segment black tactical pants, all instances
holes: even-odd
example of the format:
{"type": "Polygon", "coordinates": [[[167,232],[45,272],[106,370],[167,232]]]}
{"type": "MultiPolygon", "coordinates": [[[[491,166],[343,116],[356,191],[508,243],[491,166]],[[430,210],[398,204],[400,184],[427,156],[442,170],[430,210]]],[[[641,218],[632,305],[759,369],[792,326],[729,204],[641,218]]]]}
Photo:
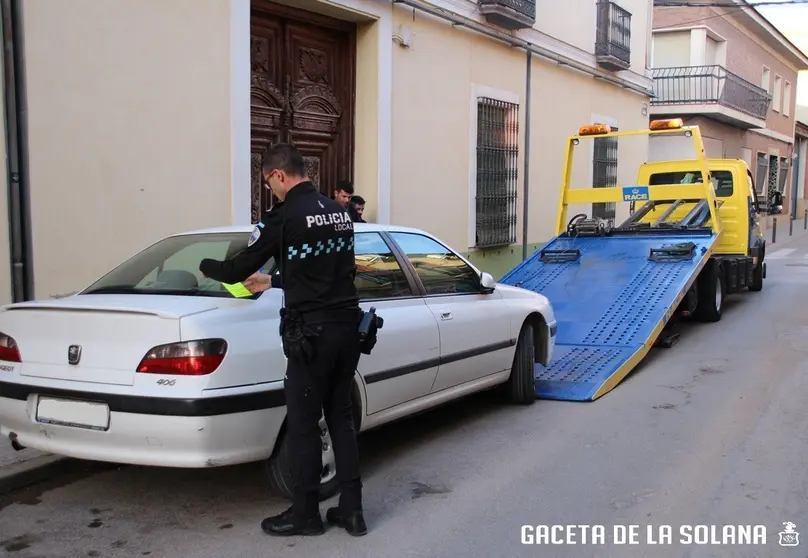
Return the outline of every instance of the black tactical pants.
{"type": "Polygon", "coordinates": [[[319,335],[309,340],[314,348],[314,355],[307,363],[293,356],[288,359],[285,383],[290,458],[294,482],[294,509],[299,514],[309,517],[319,513],[319,492],[322,467],[322,445],[319,419],[324,414],[335,452],[336,472],[340,488],[340,508],[345,511],[361,510],[361,483],[359,469],[357,441],[352,412],[351,394],[353,387],[353,379],[360,355],[357,321],[329,322],[310,325],[319,335]]]}

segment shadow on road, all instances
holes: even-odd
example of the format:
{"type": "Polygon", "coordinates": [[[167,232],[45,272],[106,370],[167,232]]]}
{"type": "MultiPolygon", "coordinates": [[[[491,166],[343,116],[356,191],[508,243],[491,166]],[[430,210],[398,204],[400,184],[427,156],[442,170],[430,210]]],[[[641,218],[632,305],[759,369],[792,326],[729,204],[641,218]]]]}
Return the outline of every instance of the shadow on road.
{"type": "MultiPolygon", "coordinates": [[[[269,501],[280,504],[284,503],[270,494],[264,474],[264,462],[207,469],[179,469],[133,466],[76,460],[65,460],[60,474],[50,479],[0,496],[0,511],[12,504],[39,505],[45,493],[80,481],[90,481],[96,475],[102,483],[108,482],[107,475],[114,475],[118,482],[125,482],[127,498],[146,498],[154,505],[177,507],[177,498],[195,501],[194,506],[226,500],[239,503],[245,507],[251,504],[264,505],[269,501]]],[[[448,436],[461,425],[466,428],[478,421],[485,421],[491,414],[508,408],[493,391],[473,395],[412,417],[406,418],[364,433],[359,436],[362,472],[366,479],[392,461],[399,459],[415,448],[437,438],[448,436]]],[[[91,502],[88,506],[89,511],[100,511],[91,502]]]]}

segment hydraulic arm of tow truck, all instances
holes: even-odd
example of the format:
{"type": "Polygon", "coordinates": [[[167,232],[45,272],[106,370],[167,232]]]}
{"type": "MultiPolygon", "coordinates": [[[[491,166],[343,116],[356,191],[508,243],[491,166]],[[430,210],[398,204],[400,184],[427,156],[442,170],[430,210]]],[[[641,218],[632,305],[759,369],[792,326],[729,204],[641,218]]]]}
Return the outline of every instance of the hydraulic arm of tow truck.
{"type": "MultiPolygon", "coordinates": [[[[640,225],[640,220],[656,208],[666,207],[662,215],[652,223],[641,225],[646,231],[650,228],[687,229],[704,226],[709,221],[713,234],[721,234],[721,224],[717,212],[718,205],[713,186],[709,178],[709,169],[701,133],[697,126],[684,126],[681,119],[653,121],[647,129],[617,132],[612,132],[610,126],[599,124],[581,127],[578,134],[568,138],[556,225],[556,236],[567,231],[567,210],[569,205],[580,204],[634,202],[646,202],[629,219],[613,230],[636,230],[640,225]],[[701,182],[690,184],[633,185],[612,187],[596,187],[574,188],[571,182],[574,149],[585,139],[610,138],[641,135],[656,136],[682,136],[691,139],[696,156],[693,161],[701,176],[701,182]],[[683,219],[674,224],[665,224],[667,219],[684,204],[696,204],[683,219]]],[[[602,234],[601,226],[594,220],[585,219],[575,224],[579,230],[587,234],[602,234]]]]}

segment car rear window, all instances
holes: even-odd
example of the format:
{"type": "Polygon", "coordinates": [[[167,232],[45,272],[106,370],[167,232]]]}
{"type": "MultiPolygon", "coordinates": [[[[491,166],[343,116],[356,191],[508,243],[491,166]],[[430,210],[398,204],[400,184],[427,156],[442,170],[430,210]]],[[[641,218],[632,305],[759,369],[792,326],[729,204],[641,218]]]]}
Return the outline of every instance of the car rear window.
{"type": "MultiPolygon", "coordinates": [[[[158,294],[221,297],[229,298],[233,297],[219,282],[203,277],[198,268],[200,261],[205,258],[221,260],[234,256],[246,247],[250,233],[210,233],[175,236],[164,239],[147,248],[108,273],[80,294],[158,294]]],[[[274,263],[271,258],[262,268],[263,272],[269,273],[273,272],[274,263]]]]}

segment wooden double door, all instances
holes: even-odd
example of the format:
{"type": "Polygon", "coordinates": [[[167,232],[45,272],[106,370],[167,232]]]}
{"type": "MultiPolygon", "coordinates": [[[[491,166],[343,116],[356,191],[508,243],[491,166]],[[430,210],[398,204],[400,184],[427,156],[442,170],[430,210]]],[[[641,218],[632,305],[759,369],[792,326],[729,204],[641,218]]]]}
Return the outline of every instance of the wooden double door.
{"type": "Polygon", "coordinates": [[[264,0],[251,0],[251,85],[252,221],[257,223],[276,200],[265,186],[261,171],[262,156],[267,147],[277,142],[292,143],[303,153],[308,175],[324,194],[331,195],[338,180],[353,179],[355,72],[355,25],[264,0]]]}

